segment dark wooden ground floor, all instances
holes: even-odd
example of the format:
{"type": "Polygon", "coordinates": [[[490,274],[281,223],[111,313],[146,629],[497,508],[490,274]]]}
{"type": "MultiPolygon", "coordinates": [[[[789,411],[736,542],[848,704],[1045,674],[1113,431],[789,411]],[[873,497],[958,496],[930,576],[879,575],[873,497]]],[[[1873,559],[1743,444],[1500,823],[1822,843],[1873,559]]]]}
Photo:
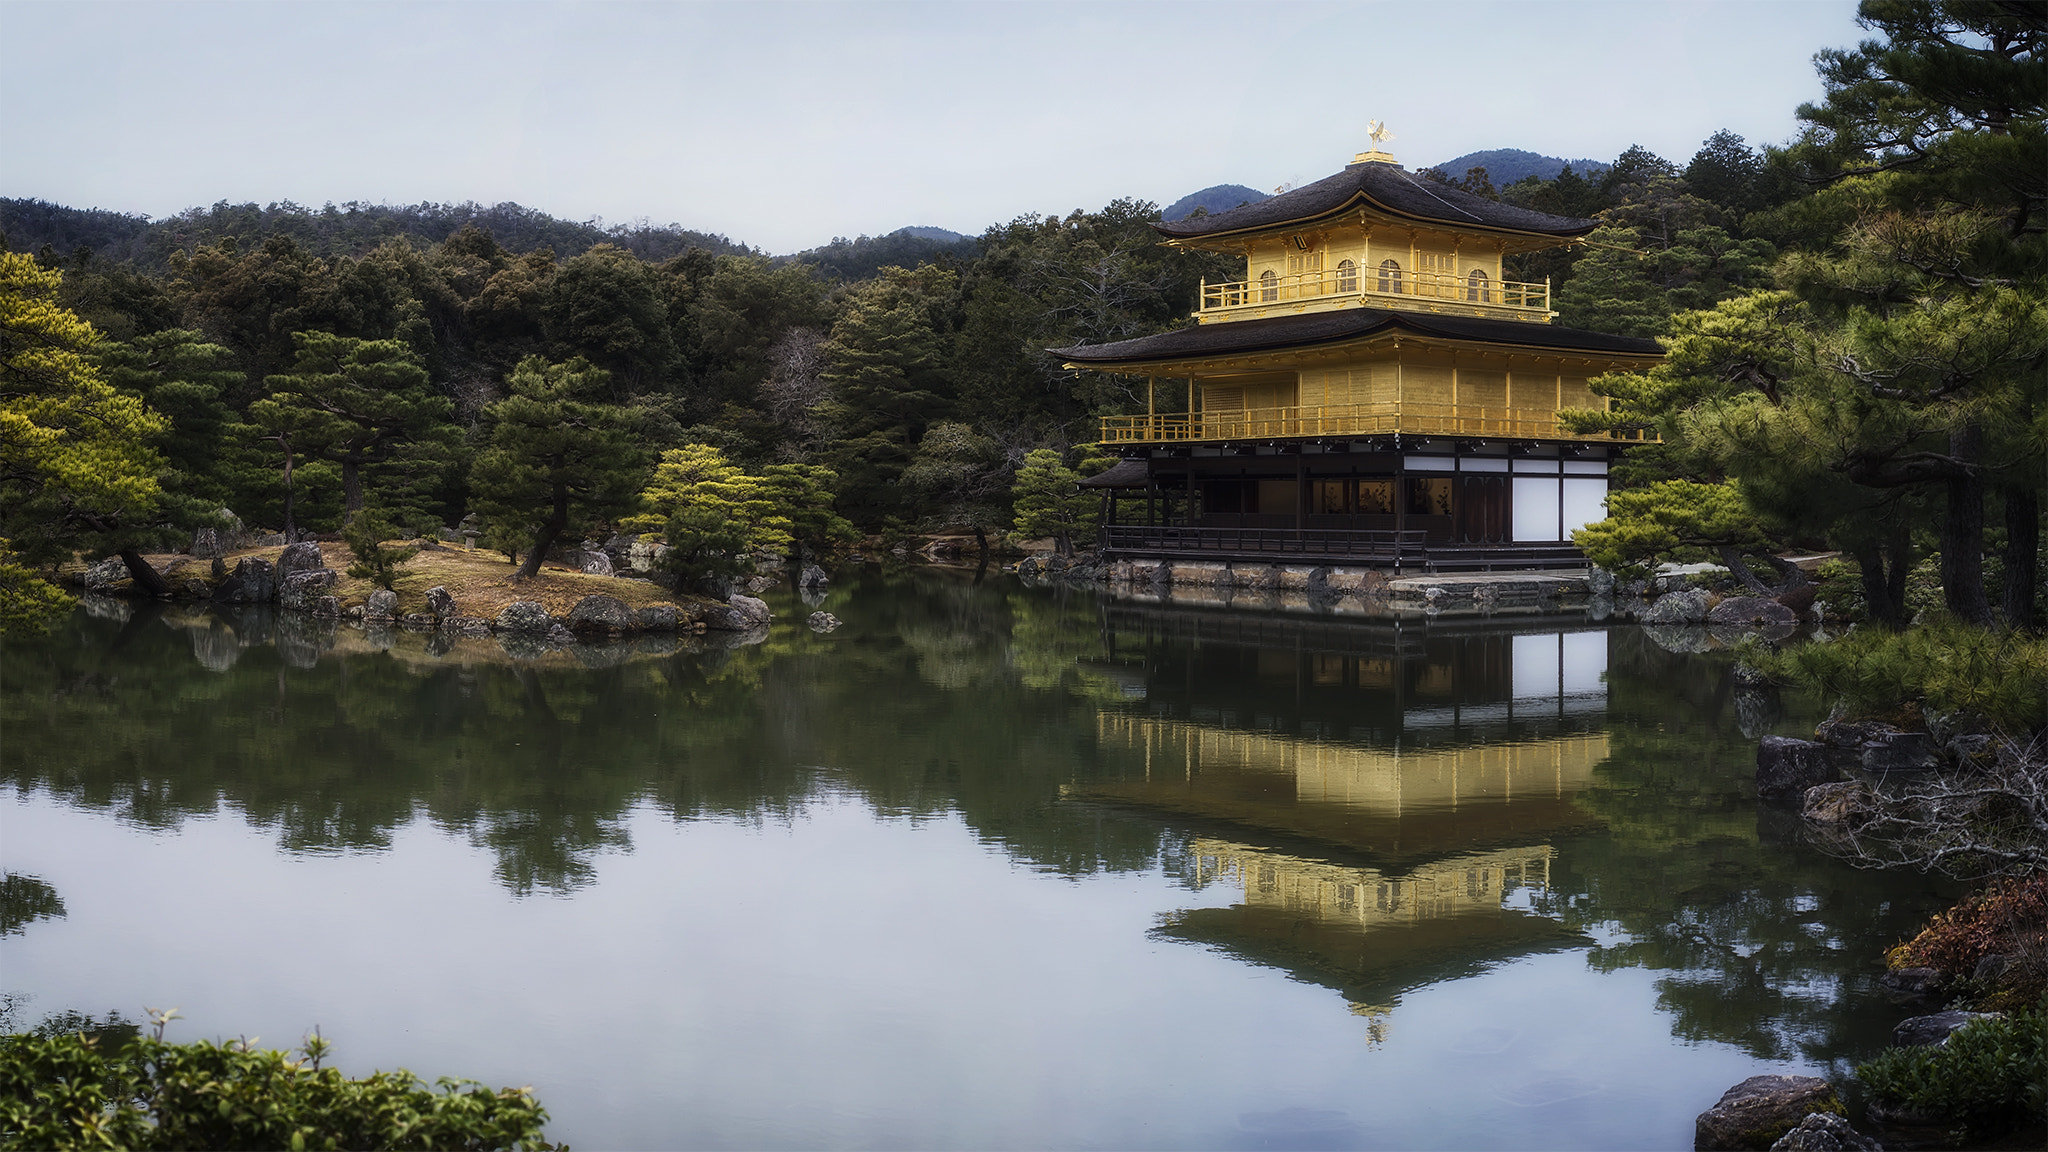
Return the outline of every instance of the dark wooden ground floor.
{"type": "Polygon", "coordinates": [[[1084,484],[1102,497],[1100,548],[1112,557],[1339,563],[1430,571],[1578,567],[1586,562],[1571,542],[1572,530],[1604,517],[1609,451],[1604,448],[1481,441],[1377,444],[1280,442],[1133,456],[1084,484]]]}

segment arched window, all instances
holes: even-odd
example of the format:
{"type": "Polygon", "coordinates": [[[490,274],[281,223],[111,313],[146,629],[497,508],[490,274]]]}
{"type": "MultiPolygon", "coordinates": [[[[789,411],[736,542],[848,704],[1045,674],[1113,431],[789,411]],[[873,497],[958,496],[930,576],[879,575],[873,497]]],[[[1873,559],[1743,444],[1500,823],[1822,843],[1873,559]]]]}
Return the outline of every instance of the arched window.
{"type": "Polygon", "coordinates": [[[1396,260],[1387,259],[1379,266],[1377,290],[1382,293],[1400,294],[1403,290],[1402,283],[1402,269],[1396,260]]]}
{"type": "Polygon", "coordinates": [[[1339,262],[1336,269],[1336,292],[1341,293],[1355,293],[1360,288],[1356,263],[1348,258],[1339,262]]]}
{"type": "Polygon", "coordinates": [[[1489,278],[1483,270],[1473,269],[1467,276],[1466,298],[1468,302],[1491,302],[1491,294],[1489,278]]]}
{"type": "Polygon", "coordinates": [[[1273,302],[1279,300],[1278,277],[1274,271],[1268,269],[1260,274],[1260,297],[1263,302],[1273,302]]]}

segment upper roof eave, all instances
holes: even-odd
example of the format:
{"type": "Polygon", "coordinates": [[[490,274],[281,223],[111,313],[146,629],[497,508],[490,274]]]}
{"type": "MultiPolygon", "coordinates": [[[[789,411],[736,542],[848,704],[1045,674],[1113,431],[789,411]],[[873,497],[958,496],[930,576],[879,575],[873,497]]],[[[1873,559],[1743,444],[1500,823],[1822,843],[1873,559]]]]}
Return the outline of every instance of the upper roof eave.
{"type": "Polygon", "coordinates": [[[1438,226],[1559,241],[1581,237],[1598,226],[1594,220],[1557,216],[1498,202],[1418,177],[1393,164],[1367,162],[1353,164],[1337,174],[1271,198],[1213,215],[1151,225],[1170,242],[1205,242],[1327,222],[1364,206],[1393,218],[1438,226]]]}

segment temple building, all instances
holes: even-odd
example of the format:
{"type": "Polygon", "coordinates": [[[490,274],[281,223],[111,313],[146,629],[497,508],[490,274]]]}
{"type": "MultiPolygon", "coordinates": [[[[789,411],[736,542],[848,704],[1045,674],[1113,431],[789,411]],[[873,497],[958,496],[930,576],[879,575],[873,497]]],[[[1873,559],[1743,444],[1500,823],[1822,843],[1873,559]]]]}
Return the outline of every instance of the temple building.
{"type": "Polygon", "coordinates": [[[1584,563],[1570,543],[1572,530],[1602,518],[1610,463],[1627,445],[1610,434],[1569,432],[1558,421],[1558,409],[1603,407],[1587,381],[1604,373],[1648,368],[1662,357],[1655,342],[1555,325],[1550,285],[1505,279],[1506,257],[1579,241],[1597,222],[1549,215],[1501,203],[1408,173],[1377,145],[1334,176],[1229,211],[1154,225],[1168,244],[1244,257],[1243,280],[1203,284],[1194,325],[1150,337],[1054,350],[1068,366],[1145,378],[1146,414],[1105,418],[1100,441],[1123,460],[1085,484],[1106,496],[1102,548],[1118,556],[1294,559],[1382,566],[1552,566],[1584,563]]]}

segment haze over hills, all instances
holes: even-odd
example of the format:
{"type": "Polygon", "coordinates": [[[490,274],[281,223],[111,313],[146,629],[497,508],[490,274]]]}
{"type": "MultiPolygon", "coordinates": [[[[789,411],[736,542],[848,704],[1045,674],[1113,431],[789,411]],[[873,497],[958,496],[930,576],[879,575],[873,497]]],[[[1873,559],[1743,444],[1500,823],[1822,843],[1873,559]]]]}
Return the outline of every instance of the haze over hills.
{"type": "Polygon", "coordinates": [[[1567,160],[1512,148],[1476,151],[1433,165],[1454,178],[1462,178],[1472,167],[1484,167],[1487,171],[1489,180],[1498,188],[1533,175],[1545,180],[1555,179],[1568,162],[1576,174],[1583,176],[1604,172],[1610,167],[1611,163],[1586,159],[1567,160]]]}
{"type": "MultiPolygon", "coordinates": [[[[519,253],[547,247],[566,258],[599,243],[612,243],[650,260],[661,261],[694,247],[716,253],[765,255],[742,242],[672,224],[657,226],[644,221],[621,225],[563,220],[515,203],[383,205],[357,201],[314,209],[287,202],[266,205],[218,203],[159,219],[100,208],[78,209],[29,198],[0,198],[0,235],[11,250],[74,257],[84,248],[96,257],[161,271],[171,252],[232,237],[246,245],[282,234],[319,256],[359,256],[387,240],[404,236],[429,245],[443,242],[465,225],[483,226],[505,249],[519,253]]],[[[839,237],[813,248],[775,258],[816,264],[827,275],[850,281],[867,278],[886,265],[910,266],[942,257],[972,258],[978,239],[946,228],[916,225],[877,236],[839,237]]],[[[1609,163],[1587,159],[1569,160],[1511,148],[1470,152],[1435,165],[1454,179],[1480,166],[1497,188],[1531,176],[1554,179],[1567,163],[1582,176],[1606,171],[1609,163]]],[[[1162,210],[1163,220],[1179,220],[1200,208],[1212,214],[1269,198],[1269,194],[1242,184],[1219,184],[1183,196],[1162,210]]]]}

